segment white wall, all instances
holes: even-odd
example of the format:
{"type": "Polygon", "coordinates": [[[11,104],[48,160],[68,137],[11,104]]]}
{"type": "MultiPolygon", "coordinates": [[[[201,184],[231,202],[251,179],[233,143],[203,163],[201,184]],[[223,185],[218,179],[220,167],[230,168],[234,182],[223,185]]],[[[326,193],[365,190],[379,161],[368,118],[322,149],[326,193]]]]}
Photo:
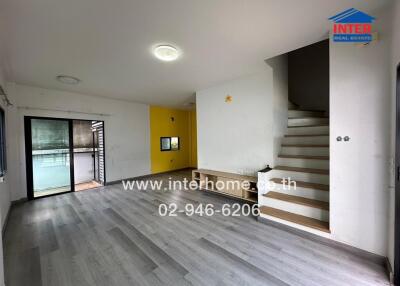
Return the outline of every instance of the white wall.
{"type": "MultiPolygon", "coordinates": [[[[198,167],[203,168],[245,174],[255,175],[257,171],[269,164],[274,165],[274,118],[281,118],[282,110],[272,108],[278,99],[274,97],[273,86],[273,69],[266,64],[264,72],[244,77],[224,83],[218,86],[196,92],[198,140],[198,167]],[[228,103],[224,100],[228,94],[232,97],[232,102],[228,103]]],[[[282,100],[287,108],[287,98],[282,100]]]]}
{"type": "Polygon", "coordinates": [[[392,10],[392,20],[393,18],[392,27],[392,56],[390,69],[391,69],[392,88],[391,113],[391,140],[391,156],[393,164],[392,171],[389,183],[389,199],[390,205],[389,205],[388,238],[388,253],[387,255],[392,266],[393,269],[394,265],[394,226],[395,222],[394,218],[395,202],[395,173],[394,175],[395,152],[396,121],[396,69],[400,62],[400,33],[396,30],[400,25],[400,2],[395,0],[394,7],[392,10]]]}
{"type": "MultiPolygon", "coordinates": [[[[273,144],[273,150],[274,162],[276,162],[279,152],[280,152],[282,140],[287,131],[288,119],[288,58],[287,53],[270,59],[265,62],[272,68],[273,76],[273,144]]],[[[273,166],[275,165],[273,162],[273,166]]]]}
{"type": "Polygon", "coordinates": [[[107,182],[143,175],[150,173],[149,128],[149,109],[147,105],[96,97],[73,93],[14,84],[9,84],[8,88],[12,99],[19,108],[15,108],[15,117],[10,124],[9,129],[12,129],[17,142],[13,147],[16,155],[15,161],[10,163],[16,170],[11,197],[12,201],[27,197],[26,182],[24,139],[24,115],[37,116],[80,119],[97,120],[104,120],[105,124],[106,168],[107,182]],[[105,115],[82,114],[84,113],[100,113],[105,115]],[[71,112],[53,111],[52,110],[72,111],[71,112]]]}
{"type": "Polygon", "coordinates": [[[375,29],[379,31],[379,42],[363,47],[347,43],[330,43],[330,181],[330,220],[333,239],[383,256],[387,256],[387,250],[389,182],[389,175],[392,168],[390,146],[391,101],[389,53],[390,43],[390,15],[389,10],[373,14],[377,19],[375,29]],[[336,142],[336,136],[347,136],[351,138],[349,142],[336,142]]]}

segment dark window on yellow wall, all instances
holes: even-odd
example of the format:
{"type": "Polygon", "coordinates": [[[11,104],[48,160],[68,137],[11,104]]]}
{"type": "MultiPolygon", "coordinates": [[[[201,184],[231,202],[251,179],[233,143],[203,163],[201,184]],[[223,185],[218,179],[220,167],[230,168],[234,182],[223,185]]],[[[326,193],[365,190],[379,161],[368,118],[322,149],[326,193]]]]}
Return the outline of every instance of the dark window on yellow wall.
{"type": "Polygon", "coordinates": [[[180,144],[179,137],[160,137],[160,150],[163,151],[176,151],[180,149],[180,144]]]}
{"type": "Polygon", "coordinates": [[[5,115],[4,110],[0,108],[0,177],[5,175],[6,171],[6,153],[5,134],[5,115]]]}
{"type": "Polygon", "coordinates": [[[170,151],[171,149],[171,138],[169,137],[161,137],[160,140],[160,147],[161,151],[170,151]]]}

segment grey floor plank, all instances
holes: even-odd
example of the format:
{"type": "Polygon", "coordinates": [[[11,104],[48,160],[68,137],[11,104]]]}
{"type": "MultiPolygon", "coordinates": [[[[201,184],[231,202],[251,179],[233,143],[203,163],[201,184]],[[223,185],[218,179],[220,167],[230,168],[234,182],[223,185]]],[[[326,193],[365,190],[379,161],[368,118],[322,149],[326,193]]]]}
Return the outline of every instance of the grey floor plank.
{"type": "Polygon", "coordinates": [[[185,268],[170,256],[161,248],[154,243],[153,241],[143,234],[141,232],[115,211],[112,209],[108,209],[103,212],[108,213],[116,223],[123,228],[127,229],[127,234],[139,247],[143,251],[160,266],[162,265],[166,268],[168,268],[168,272],[172,273],[176,272],[179,276],[184,276],[189,273],[185,268]]]}
{"type": "Polygon", "coordinates": [[[143,275],[145,275],[158,267],[156,263],[149,257],[138,247],[136,243],[129,239],[130,238],[118,228],[116,227],[108,231],[108,233],[115,241],[115,242],[125,250],[133,260],[133,264],[138,267],[143,275]]]}

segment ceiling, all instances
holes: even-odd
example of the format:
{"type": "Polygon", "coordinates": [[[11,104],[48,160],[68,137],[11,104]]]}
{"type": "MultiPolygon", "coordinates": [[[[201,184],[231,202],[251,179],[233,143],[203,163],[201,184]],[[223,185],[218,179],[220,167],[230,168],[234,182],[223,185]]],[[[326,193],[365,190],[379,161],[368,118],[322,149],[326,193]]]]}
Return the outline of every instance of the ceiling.
{"type": "Polygon", "coordinates": [[[369,13],[391,1],[379,0],[168,0],[0,0],[1,38],[0,51],[6,62],[5,68],[7,79],[18,83],[153,104],[181,107],[193,98],[195,91],[215,85],[221,82],[259,71],[263,67],[265,59],[315,42],[326,38],[329,25],[327,18],[353,6],[369,13]],[[166,43],[174,45],[182,51],[182,57],[175,62],[161,62],[152,55],[151,50],[154,45],[166,43]],[[60,74],[73,75],[83,81],[75,86],[61,84],[54,79],[60,74]]]}

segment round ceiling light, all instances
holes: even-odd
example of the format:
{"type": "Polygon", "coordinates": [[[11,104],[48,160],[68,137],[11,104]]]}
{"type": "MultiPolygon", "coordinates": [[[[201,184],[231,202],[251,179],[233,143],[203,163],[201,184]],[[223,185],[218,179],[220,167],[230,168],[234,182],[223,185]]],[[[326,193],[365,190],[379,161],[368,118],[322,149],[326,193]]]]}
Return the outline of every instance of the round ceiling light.
{"type": "Polygon", "coordinates": [[[66,84],[75,85],[80,83],[81,81],[81,80],[75,77],[64,75],[59,75],[55,78],[60,82],[66,84]]]}
{"type": "Polygon", "coordinates": [[[179,56],[179,54],[178,49],[172,46],[168,45],[160,45],[155,48],[153,52],[154,52],[155,57],[163,61],[172,61],[176,60],[179,56]]]}

